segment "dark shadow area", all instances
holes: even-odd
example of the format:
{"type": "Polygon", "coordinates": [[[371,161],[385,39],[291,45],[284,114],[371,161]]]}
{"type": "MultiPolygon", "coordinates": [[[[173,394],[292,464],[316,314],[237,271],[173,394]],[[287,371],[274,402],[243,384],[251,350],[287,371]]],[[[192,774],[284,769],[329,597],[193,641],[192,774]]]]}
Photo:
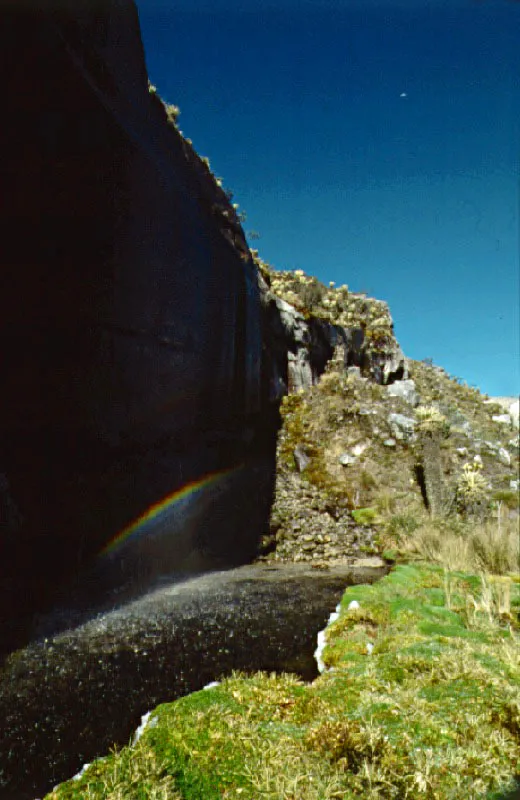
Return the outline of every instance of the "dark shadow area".
{"type": "MultiPolygon", "coordinates": [[[[256,430],[250,425],[247,444],[229,437],[223,430],[218,441],[215,433],[205,445],[183,455],[176,453],[172,445],[142,455],[138,467],[121,469],[122,486],[112,479],[104,497],[99,492],[96,499],[102,512],[104,501],[109,510],[117,497],[127,513],[134,505],[131,495],[132,486],[142,484],[151,487],[149,506],[159,505],[163,497],[172,498],[151,519],[139,524],[110,549],[102,552],[107,542],[92,535],[86,527],[81,539],[82,553],[72,548],[61,551],[59,564],[54,563],[55,553],[50,546],[40,557],[40,571],[28,570],[23,551],[19,553],[20,573],[3,580],[4,611],[0,652],[6,653],[29,642],[34,636],[40,616],[54,608],[56,620],[74,618],[76,622],[85,620],[101,611],[142,595],[162,579],[181,580],[187,576],[210,570],[225,569],[250,562],[257,554],[261,537],[267,532],[275,481],[276,427],[268,426],[265,417],[256,430]],[[173,483],[172,477],[181,474],[183,478],[173,483]]],[[[137,509],[133,517],[127,520],[127,531],[140,513],[148,511],[146,507],[137,509]]],[[[273,413],[271,423],[276,426],[278,417],[273,413]]]]}
{"type": "Polygon", "coordinates": [[[426,487],[424,471],[424,466],[418,463],[414,465],[414,472],[415,478],[420,489],[423,502],[426,509],[429,510],[429,502],[426,487]]]}
{"type": "Polygon", "coordinates": [[[261,408],[262,341],[256,276],[235,212],[205,166],[166,118],[164,107],[149,91],[136,7],[133,2],[60,2],[46,4],[0,2],[0,65],[9,82],[3,107],[10,124],[0,127],[0,145],[6,157],[1,166],[0,221],[0,647],[5,652],[29,640],[33,615],[67,602],[96,606],[123,586],[143,592],[159,575],[243,563],[251,559],[267,518],[273,485],[276,409],[261,408]],[[164,500],[201,483],[206,489],[192,492],[191,508],[158,517],[158,529],[142,531],[124,551],[99,559],[109,542],[164,500]],[[207,483],[209,476],[223,474],[221,480],[207,483]]]}

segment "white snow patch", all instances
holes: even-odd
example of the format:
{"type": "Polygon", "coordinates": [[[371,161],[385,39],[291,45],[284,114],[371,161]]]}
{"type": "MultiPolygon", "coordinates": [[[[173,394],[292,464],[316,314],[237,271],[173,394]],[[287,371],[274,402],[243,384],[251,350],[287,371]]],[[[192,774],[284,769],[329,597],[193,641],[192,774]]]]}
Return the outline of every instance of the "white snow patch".
{"type": "Polygon", "coordinates": [[[314,653],[314,657],[317,663],[317,668],[321,675],[326,669],[326,667],[323,661],[322,657],[326,644],[326,631],[327,627],[339,618],[340,610],[341,606],[338,604],[334,612],[331,613],[325,629],[318,632],[317,637],[317,648],[314,653]]]}
{"type": "Polygon", "coordinates": [[[325,630],[323,630],[318,632],[317,639],[317,648],[314,653],[314,657],[317,663],[317,667],[320,674],[325,671],[325,665],[322,659],[322,655],[326,644],[325,630]]]}
{"type": "Polygon", "coordinates": [[[151,728],[157,726],[157,718],[150,719],[152,712],[148,712],[142,716],[140,725],[138,726],[132,739],[132,746],[135,746],[142,736],[146,728],[149,727],[151,728]]]}
{"type": "Polygon", "coordinates": [[[203,686],[203,690],[207,690],[215,687],[221,684],[220,683],[219,681],[213,681],[203,686]]]}
{"type": "Polygon", "coordinates": [[[72,777],[72,780],[79,780],[86,771],[91,765],[92,761],[91,763],[87,763],[83,765],[80,771],[72,777]]]}
{"type": "Polygon", "coordinates": [[[358,601],[354,600],[352,601],[351,601],[348,607],[348,610],[352,610],[359,609],[360,607],[360,605],[358,601]]]}

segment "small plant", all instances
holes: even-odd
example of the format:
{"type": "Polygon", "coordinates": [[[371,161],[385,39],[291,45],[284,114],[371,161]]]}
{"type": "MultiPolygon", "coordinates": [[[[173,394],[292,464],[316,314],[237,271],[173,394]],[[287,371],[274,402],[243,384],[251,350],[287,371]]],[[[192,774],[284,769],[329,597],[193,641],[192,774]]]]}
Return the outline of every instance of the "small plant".
{"type": "Polygon", "coordinates": [[[421,405],[416,410],[417,421],[416,430],[428,433],[439,433],[445,438],[449,433],[450,426],[446,418],[436,406],[432,405],[421,405]]]}
{"type": "Polygon", "coordinates": [[[493,493],[493,501],[497,504],[503,504],[506,508],[511,510],[518,509],[519,505],[519,499],[518,492],[511,490],[500,490],[493,493]]]}
{"type": "Polygon", "coordinates": [[[455,499],[458,510],[463,515],[476,518],[483,518],[488,503],[486,482],[481,473],[482,465],[480,462],[465,463],[462,471],[457,482],[455,499]]]}
{"type": "Polygon", "coordinates": [[[418,461],[416,470],[424,492],[425,500],[430,512],[434,516],[445,513],[447,509],[446,495],[442,466],[440,441],[449,435],[449,425],[445,417],[436,406],[432,405],[420,406],[415,410],[417,419],[416,430],[418,437],[417,453],[418,461]]]}
{"type": "Polygon", "coordinates": [[[366,508],[356,509],[351,512],[353,518],[357,524],[362,525],[376,525],[379,521],[379,517],[376,509],[368,507],[366,508]]]}
{"type": "Polygon", "coordinates": [[[323,299],[325,288],[315,279],[311,279],[310,281],[303,283],[301,287],[298,291],[301,300],[304,307],[307,311],[311,311],[319,306],[323,299]]]}
{"type": "Polygon", "coordinates": [[[403,514],[394,514],[389,520],[387,524],[387,532],[398,539],[402,534],[409,535],[419,528],[420,523],[414,515],[405,513],[403,514]]]}
{"type": "Polygon", "coordinates": [[[377,486],[377,480],[370,471],[366,469],[362,469],[359,476],[360,483],[362,490],[368,491],[373,488],[377,486]]]}
{"type": "Polygon", "coordinates": [[[171,104],[165,103],[165,109],[168,123],[176,127],[178,118],[181,112],[178,106],[171,104]]]}

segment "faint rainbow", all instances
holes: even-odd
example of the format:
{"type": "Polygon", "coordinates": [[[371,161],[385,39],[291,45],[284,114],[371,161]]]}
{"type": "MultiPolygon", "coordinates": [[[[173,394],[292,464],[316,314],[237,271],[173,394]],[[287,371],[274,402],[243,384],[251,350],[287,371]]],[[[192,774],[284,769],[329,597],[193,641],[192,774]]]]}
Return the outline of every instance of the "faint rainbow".
{"type": "Polygon", "coordinates": [[[99,553],[99,557],[111,554],[127,540],[136,533],[148,523],[157,519],[169,508],[187,498],[220,481],[235,472],[237,467],[209,474],[195,481],[189,483],[157,502],[115,536],[99,553]]]}

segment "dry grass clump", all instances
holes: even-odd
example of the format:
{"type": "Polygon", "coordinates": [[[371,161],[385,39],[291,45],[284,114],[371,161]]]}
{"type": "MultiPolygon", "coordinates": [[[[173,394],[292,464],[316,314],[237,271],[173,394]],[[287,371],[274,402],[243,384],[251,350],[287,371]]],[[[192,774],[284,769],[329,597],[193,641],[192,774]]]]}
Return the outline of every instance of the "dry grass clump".
{"type": "Polygon", "coordinates": [[[498,518],[479,523],[457,523],[449,519],[434,520],[423,517],[422,523],[409,535],[400,536],[399,547],[404,554],[410,554],[434,563],[442,564],[451,570],[461,570],[475,573],[482,571],[497,575],[505,575],[520,571],[520,537],[518,517],[510,518],[499,509],[498,518]]]}

